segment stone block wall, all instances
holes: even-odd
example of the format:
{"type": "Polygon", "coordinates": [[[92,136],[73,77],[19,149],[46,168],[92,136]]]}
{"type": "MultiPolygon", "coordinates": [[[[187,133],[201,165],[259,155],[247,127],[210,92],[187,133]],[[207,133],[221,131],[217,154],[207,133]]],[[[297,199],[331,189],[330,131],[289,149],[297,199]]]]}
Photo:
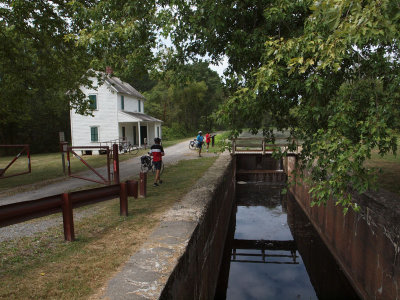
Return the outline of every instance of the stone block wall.
{"type": "Polygon", "coordinates": [[[216,163],[208,172],[211,177],[205,176],[197,186],[190,194],[197,199],[203,208],[199,218],[197,224],[183,253],[170,276],[163,290],[159,299],[213,299],[216,287],[230,218],[233,205],[235,189],[234,162],[230,155],[224,155],[218,159],[216,163]]]}

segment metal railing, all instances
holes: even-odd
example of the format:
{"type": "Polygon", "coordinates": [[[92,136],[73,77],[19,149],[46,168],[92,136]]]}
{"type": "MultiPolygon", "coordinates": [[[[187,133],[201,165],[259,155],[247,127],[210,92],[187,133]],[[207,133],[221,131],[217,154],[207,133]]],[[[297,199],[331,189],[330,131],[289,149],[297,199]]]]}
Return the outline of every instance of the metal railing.
{"type": "MultiPolygon", "coordinates": [[[[245,154],[246,153],[257,153],[268,154],[274,152],[272,151],[280,150],[283,152],[288,150],[290,143],[285,139],[277,139],[283,141],[287,142],[271,143],[267,143],[266,139],[261,137],[240,137],[232,139],[232,147],[231,152],[232,154],[241,153],[245,154]]],[[[289,155],[297,154],[298,150],[294,151],[288,152],[289,155]]],[[[294,141],[297,149],[298,149],[299,145],[297,141],[294,141]]]]}
{"type": "Polygon", "coordinates": [[[97,188],[74,192],[55,195],[35,200],[27,201],[0,206],[0,227],[3,227],[23,222],[29,220],[53,214],[58,212],[62,212],[63,218],[64,234],[65,240],[72,241],[75,239],[73,218],[73,209],[82,206],[94,203],[110,200],[120,197],[120,215],[128,216],[128,196],[138,197],[138,181],[127,181],[125,182],[104,187],[97,188]]]}
{"type": "Polygon", "coordinates": [[[31,173],[31,167],[30,152],[30,148],[28,144],[22,144],[20,145],[0,145],[0,148],[21,148],[22,146],[22,149],[5,167],[0,169],[0,179],[2,179],[21,175],[29,173],[31,173]],[[26,152],[28,161],[28,169],[25,171],[9,175],[5,175],[6,172],[13,164],[24,152],[26,152]]]}

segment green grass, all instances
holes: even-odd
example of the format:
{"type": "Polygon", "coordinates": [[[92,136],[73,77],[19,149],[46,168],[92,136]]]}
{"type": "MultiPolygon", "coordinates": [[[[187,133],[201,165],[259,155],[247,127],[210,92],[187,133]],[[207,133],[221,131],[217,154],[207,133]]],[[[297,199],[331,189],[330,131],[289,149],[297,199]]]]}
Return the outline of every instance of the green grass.
{"type": "Polygon", "coordinates": [[[377,182],[379,187],[400,195],[400,155],[388,154],[382,157],[376,149],[372,153],[371,158],[364,165],[370,168],[375,168],[378,170],[377,177],[378,175],[377,182]]]}
{"type": "Polygon", "coordinates": [[[137,250],[160,220],[163,213],[191,189],[193,185],[215,161],[216,157],[191,160],[184,160],[175,165],[166,168],[163,174],[164,183],[158,187],[154,187],[150,184],[154,179],[151,174],[148,180],[147,198],[129,199],[129,217],[120,217],[118,200],[113,200],[75,210],[91,209],[95,206],[98,211],[96,215],[75,223],[76,242],[70,243],[64,242],[62,228],[54,228],[33,237],[0,243],[0,299],[86,299],[104,285],[109,277],[137,250]]]}
{"type": "MultiPolygon", "coordinates": [[[[42,183],[43,184],[47,183],[56,179],[61,179],[64,177],[62,165],[61,153],[49,153],[45,154],[35,154],[31,155],[31,162],[32,172],[27,174],[13,177],[0,179],[0,192],[4,192],[5,190],[32,184],[42,183]]],[[[26,156],[21,156],[7,171],[4,175],[10,175],[25,171],[27,168],[28,161],[26,156]]],[[[95,168],[106,165],[107,160],[105,155],[85,155],[81,157],[91,166],[95,168]]],[[[75,157],[71,157],[71,171],[75,173],[88,170],[88,168],[80,161],[75,157]]],[[[0,157],[0,168],[4,168],[14,157],[0,157]]],[[[119,154],[119,161],[125,161],[135,156],[127,153],[127,154],[119,154]]],[[[147,152],[146,150],[139,150],[139,152],[136,156],[140,156],[147,152]]]]}

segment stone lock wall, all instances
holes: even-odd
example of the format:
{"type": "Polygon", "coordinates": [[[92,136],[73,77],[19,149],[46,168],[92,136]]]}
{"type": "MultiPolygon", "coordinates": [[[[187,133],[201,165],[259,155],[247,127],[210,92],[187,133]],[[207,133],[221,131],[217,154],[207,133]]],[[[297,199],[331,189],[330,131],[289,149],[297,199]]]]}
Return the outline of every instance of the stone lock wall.
{"type": "MultiPolygon", "coordinates": [[[[292,194],[305,212],[324,241],[343,269],[352,284],[363,299],[400,299],[400,259],[399,255],[400,229],[400,197],[394,194],[383,191],[355,196],[353,198],[361,207],[361,212],[357,213],[350,210],[345,216],[341,207],[335,206],[334,201],[329,201],[326,206],[310,207],[311,200],[306,185],[296,185],[289,188],[292,194]]],[[[289,175],[294,170],[295,158],[291,157],[288,162],[289,175]]]]}
{"type": "Polygon", "coordinates": [[[202,203],[204,207],[194,230],[183,253],[170,276],[163,290],[159,299],[213,299],[216,287],[230,218],[233,205],[235,189],[234,161],[229,154],[218,159],[217,163],[209,171],[213,178],[209,178],[207,183],[199,183],[197,189],[192,190],[191,194],[195,196],[198,193],[198,201],[202,203]]]}

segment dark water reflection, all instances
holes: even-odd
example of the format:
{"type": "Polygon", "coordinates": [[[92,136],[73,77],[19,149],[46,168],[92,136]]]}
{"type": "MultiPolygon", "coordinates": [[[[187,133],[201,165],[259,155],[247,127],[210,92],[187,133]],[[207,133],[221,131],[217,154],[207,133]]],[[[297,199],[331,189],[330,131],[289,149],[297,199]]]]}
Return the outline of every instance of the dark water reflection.
{"type": "Polygon", "coordinates": [[[225,253],[221,268],[215,299],[359,299],[341,271],[339,267],[309,221],[295,201],[288,197],[280,195],[280,189],[252,189],[247,186],[238,186],[237,193],[236,205],[231,218],[231,223],[225,247],[225,253]]]}

